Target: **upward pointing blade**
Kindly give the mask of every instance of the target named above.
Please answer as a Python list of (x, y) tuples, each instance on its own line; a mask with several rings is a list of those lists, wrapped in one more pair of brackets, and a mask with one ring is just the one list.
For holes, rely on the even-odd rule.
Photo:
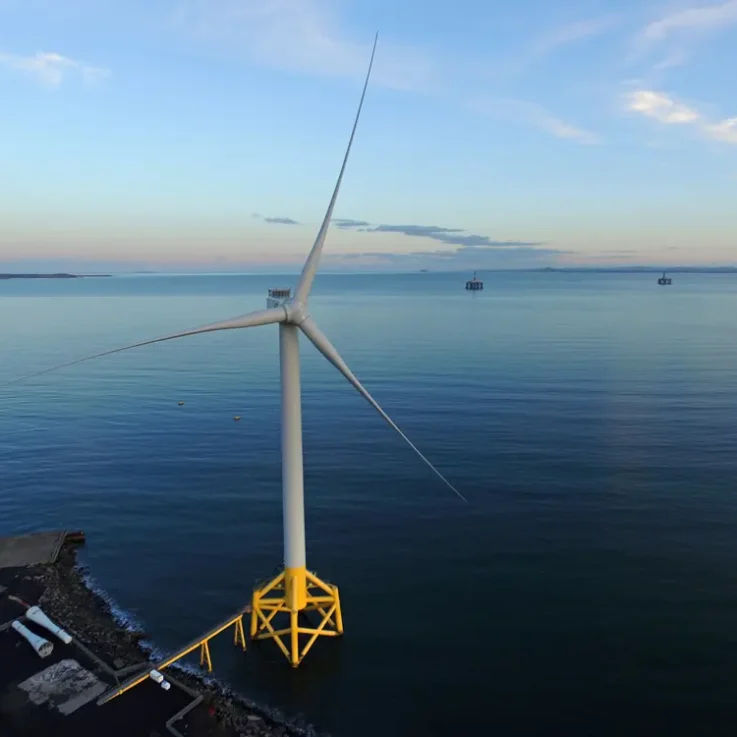
[(286, 318), (286, 312), (284, 308), (275, 308), (250, 313), (242, 316), (173, 334), (128, 345), (67, 362), (5, 382), (3, 386), (16, 383), (64, 368), (84, 362), (116, 353), (157, 343), (204, 333), (226, 330), (252, 327), (274, 323), (283, 322)]
[(319, 262), (322, 249), (327, 233), (351, 149), (361, 112), (372, 68), (378, 37), (377, 32), (374, 42), (369, 65), (359, 105), (347, 148), (342, 164), (337, 182), (324, 219), (322, 223), (316, 239), (305, 263), (296, 291), (295, 298), (296, 302), (305, 302), (308, 298)]
[(430, 468), (459, 498), (468, 503), (467, 499), (446, 479), (409, 439), (383, 410), (353, 374), (335, 348), (309, 316), (300, 324), (300, 328), (308, 338), (327, 359), (331, 362), (382, 417), (405, 441)]

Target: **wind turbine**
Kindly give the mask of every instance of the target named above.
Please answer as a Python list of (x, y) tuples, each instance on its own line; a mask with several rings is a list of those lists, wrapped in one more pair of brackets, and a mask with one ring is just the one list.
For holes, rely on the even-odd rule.
[[(270, 290), (266, 309), (231, 319), (106, 351), (27, 375), (7, 383), (13, 383), (93, 359), (135, 348), (203, 333), (275, 324), (279, 325), (281, 392), (281, 434), (284, 550), (284, 570), (273, 579), (253, 592), (251, 615), (251, 637), (257, 639), (274, 639), (292, 666), (298, 666), (319, 636), (335, 636), (344, 633), (338, 588), (320, 579), (306, 568), (302, 428), (300, 385), (299, 332), (303, 333), (446, 485), (465, 503), (465, 497), (438, 471), (384, 411), (355, 376), (332, 344), (309, 315), (308, 302), (320, 257), (355, 135), (371, 73), (378, 37), (378, 33), (373, 45), (369, 66), (355, 119), (338, 178), (323, 221), (303, 268), (294, 296), (287, 290)], [(300, 626), (299, 614), (307, 611), (316, 611), (323, 618), (317, 627)], [(289, 617), (286, 626), (276, 630), (273, 623), (276, 617), (285, 614)], [(300, 646), (300, 635), (309, 636), (304, 645)]]

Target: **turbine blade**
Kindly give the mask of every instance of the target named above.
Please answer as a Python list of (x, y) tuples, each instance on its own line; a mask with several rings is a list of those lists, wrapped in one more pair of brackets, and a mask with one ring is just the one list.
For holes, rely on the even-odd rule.
[(2, 386), (6, 386), (87, 361), (124, 351), (157, 343), (204, 333), (226, 330), (252, 327), (281, 322), (286, 319), (286, 310), (281, 307), (253, 312), (242, 316), (169, 335), (135, 343), (113, 349), (67, 362), (5, 382)]
[(436, 475), (462, 500), (467, 503), (467, 499), (454, 487), (422, 453), (384, 411), (363, 386), (351, 371), (333, 345), (317, 326), (312, 319), (308, 317), (301, 323), (300, 327), (306, 336), (315, 346), (344, 376), (381, 416), (404, 440)]
[(320, 257), (346, 167), (360, 116), (373, 64), (378, 38), (377, 32), (374, 42), (367, 73), (357, 112), (348, 144), (337, 181), (326, 213), (313, 246), (304, 265), (296, 291), (295, 300), (299, 302), (305, 302), (309, 295), (319, 263)]

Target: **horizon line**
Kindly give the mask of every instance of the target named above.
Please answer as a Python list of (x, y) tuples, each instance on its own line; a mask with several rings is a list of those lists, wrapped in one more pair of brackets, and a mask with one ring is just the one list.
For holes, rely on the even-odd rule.
[[(662, 265), (644, 264), (616, 265), (605, 265), (506, 267), (433, 269), (429, 268), (365, 270), (352, 271), (346, 270), (324, 270), (322, 275), (349, 276), (372, 275), (451, 274), (475, 272), (480, 273), (507, 272), (512, 273), (566, 272), (614, 272), (637, 271), (641, 272), (674, 271), (708, 272), (713, 271), (737, 271), (737, 264), (680, 264)], [(0, 276), (47, 276), (64, 275), (84, 277), (123, 276), (259, 276), (299, 277), (300, 271), (240, 271), (157, 269), (75, 271), (52, 270), (44, 271), (0, 271)]]

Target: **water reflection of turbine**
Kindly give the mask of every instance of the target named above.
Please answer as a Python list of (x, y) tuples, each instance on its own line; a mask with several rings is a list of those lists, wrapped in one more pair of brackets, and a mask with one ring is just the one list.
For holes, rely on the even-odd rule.
[[(284, 541), (284, 569), (272, 579), (254, 589), (251, 608), (251, 636), (257, 639), (273, 639), (293, 666), (298, 666), (319, 636), (335, 636), (344, 633), (338, 587), (320, 579), (306, 568), (300, 369), (298, 337), (300, 330), (448, 487), (462, 500), (467, 501), (429, 461), (389, 417), (354, 375), (338, 352), (309, 315), (308, 300), (358, 124), (372, 68), (376, 46), (375, 40), (360, 102), (338, 178), (326, 213), (313, 246), (304, 265), (294, 297), (288, 289), (270, 290), (266, 309), (228, 320), (125, 346), (63, 364), (16, 379), (12, 383), (85, 361), (142, 346), (204, 333), (279, 324), (281, 391), (281, 431)], [(310, 611), (319, 617), (319, 624), (308, 623), (303, 616)], [(273, 625), (280, 616), (287, 621), (278, 628)]]

